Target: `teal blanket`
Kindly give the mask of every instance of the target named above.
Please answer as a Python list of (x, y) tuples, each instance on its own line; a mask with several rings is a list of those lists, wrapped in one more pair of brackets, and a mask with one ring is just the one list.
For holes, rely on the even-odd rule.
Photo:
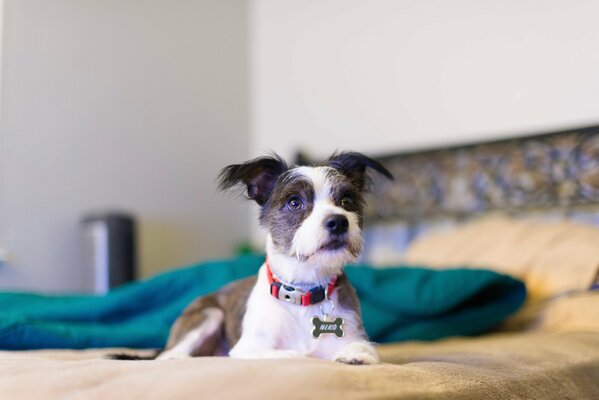
[[(55, 296), (21, 293), (0, 293), (0, 349), (15, 350), (49, 348), (129, 347), (134, 348), (159, 348), (164, 346), (171, 325), (185, 306), (198, 296), (215, 290), (230, 281), (255, 274), (264, 257), (248, 255), (225, 261), (211, 261), (161, 274), (148, 280), (129, 284), (113, 290), (105, 296), (77, 295)], [(348, 278), (356, 289), (362, 305), (364, 324), (369, 335), (375, 342), (388, 342), (406, 340), (430, 340), (450, 336), (480, 334), (492, 328), (520, 307), (524, 301), (526, 293), (523, 283), (507, 276), (484, 270), (459, 269), (440, 271), (405, 266), (387, 269), (376, 269), (364, 266), (351, 266), (346, 269)]]

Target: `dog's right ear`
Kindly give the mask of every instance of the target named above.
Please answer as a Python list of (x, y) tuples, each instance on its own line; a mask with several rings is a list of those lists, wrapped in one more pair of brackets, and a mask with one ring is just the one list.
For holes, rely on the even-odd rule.
[(241, 183), (246, 186), (248, 198), (254, 200), (261, 206), (265, 204), (274, 188), (275, 183), (279, 176), (288, 169), (287, 164), (275, 153), (272, 157), (260, 157), (246, 162), (242, 164), (236, 164), (225, 167), (220, 173), (218, 178), (220, 190), (227, 190)]

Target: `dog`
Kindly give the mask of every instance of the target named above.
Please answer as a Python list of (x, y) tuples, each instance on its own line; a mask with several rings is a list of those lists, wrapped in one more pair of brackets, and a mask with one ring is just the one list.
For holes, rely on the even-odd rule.
[(343, 272), (343, 266), (356, 260), (362, 249), (362, 227), (365, 193), (369, 187), (368, 169), (390, 179), (394, 178), (380, 163), (360, 153), (344, 152), (332, 155), (322, 166), (289, 166), (277, 155), (262, 157), (224, 168), (219, 175), (219, 186), (222, 191), (241, 187), (249, 198), (260, 206), (260, 224), (267, 231), (266, 260), (256, 276), (236, 281), (211, 294), (200, 297), (191, 303), (173, 325), (164, 351), (157, 356), (158, 361), (198, 356), (227, 355), (234, 358), (250, 359), (263, 358), (314, 357), (349, 364), (375, 364), (380, 361), (375, 347), (368, 339), (362, 324), (358, 297)]

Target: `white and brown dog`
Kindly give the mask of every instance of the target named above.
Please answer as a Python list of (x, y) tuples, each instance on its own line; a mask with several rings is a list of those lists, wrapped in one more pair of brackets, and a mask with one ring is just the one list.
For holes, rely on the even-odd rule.
[(332, 360), (350, 364), (373, 364), (379, 361), (375, 347), (370, 343), (362, 326), (359, 303), (354, 290), (343, 273), (344, 265), (355, 260), (362, 249), (362, 214), (364, 206), (363, 195), (368, 183), (367, 167), (391, 179), (391, 174), (379, 163), (359, 153), (341, 153), (331, 157), (325, 165), (313, 167), (289, 167), (278, 156), (258, 158), (239, 165), (231, 165), (223, 169), (220, 175), (220, 188), (225, 190), (240, 186), (247, 190), (247, 196), (261, 206), (260, 222), (267, 232), (267, 258), (256, 276), (234, 282), (213, 293), (199, 298), (187, 307), (172, 327), (167, 346), (157, 359), (169, 359), (196, 356), (227, 355), (236, 358), (272, 358), (306, 356)]

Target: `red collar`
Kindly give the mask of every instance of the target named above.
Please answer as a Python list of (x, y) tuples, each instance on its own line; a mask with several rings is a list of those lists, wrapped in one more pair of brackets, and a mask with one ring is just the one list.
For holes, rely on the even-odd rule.
[(273, 273), (269, 264), (268, 259), (265, 261), (268, 280), (270, 285), (270, 294), (277, 299), (304, 306), (308, 306), (322, 302), (325, 298), (333, 293), (338, 280), (337, 276), (334, 277), (328, 285), (326, 289), (322, 286), (319, 286), (312, 288), (305, 292), (281, 282)]

